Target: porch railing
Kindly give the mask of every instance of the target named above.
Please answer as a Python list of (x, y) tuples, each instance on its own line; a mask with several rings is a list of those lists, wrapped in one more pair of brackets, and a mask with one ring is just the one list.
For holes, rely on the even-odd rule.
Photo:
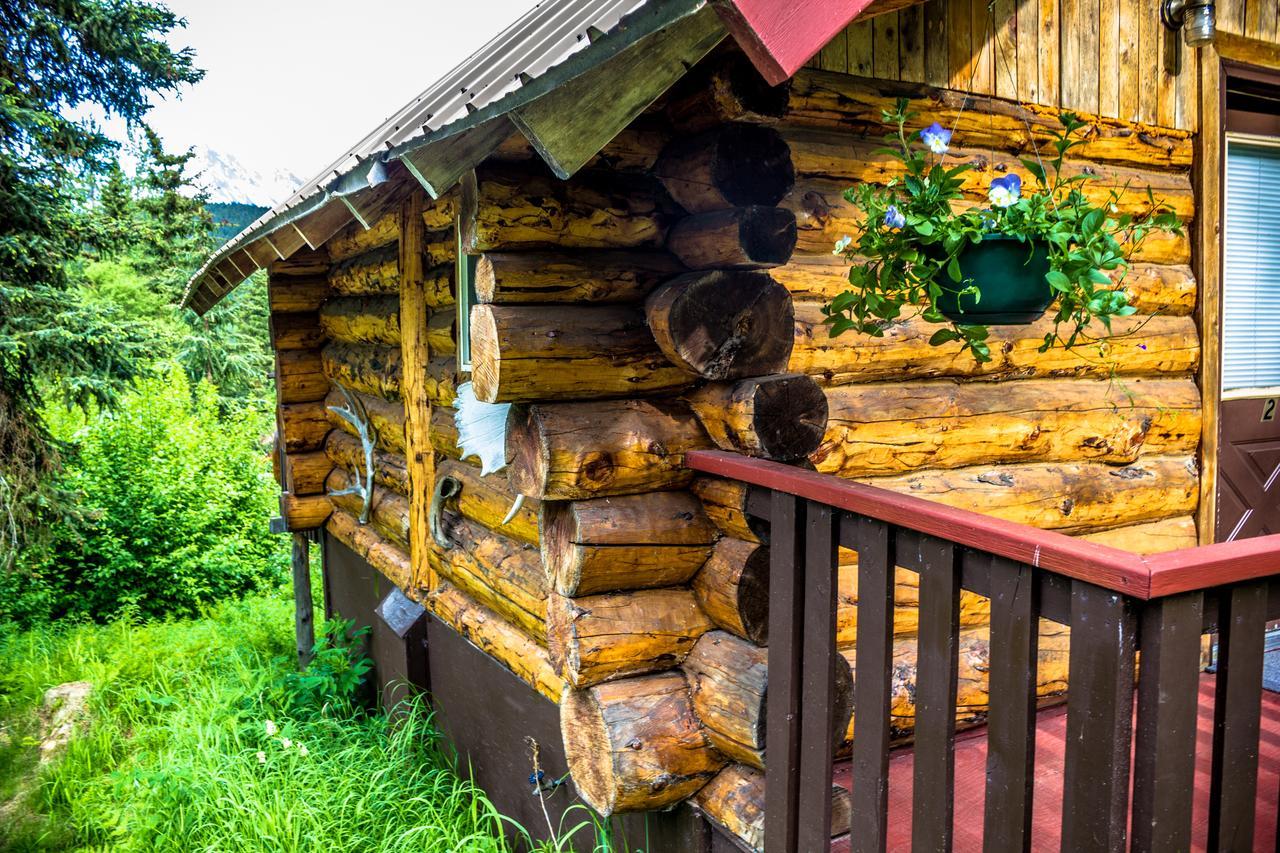
[[(1061, 836), (1063, 851), (1190, 850), (1202, 633), (1218, 632), (1208, 843), (1210, 850), (1253, 850), (1266, 621), (1280, 614), (1280, 535), (1145, 556), (781, 464), (715, 451), (688, 453), (685, 463), (694, 470), (750, 484), (748, 511), (770, 524), (769, 688), (767, 701), (765, 850), (769, 853), (830, 850), (837, 547), (858, 552), (858, 605), (850, 846), (853, 851), (885, 851), (888, 835), (890, 720), (895, 565), (920, 573), (919, 616), (911, 825), (913, 850), (947, 851), (952, 848), (960, 590), (991, 598), (988, 739), (983, 837), (985, 851), (1031, 850), (1035, 756), (1038, 626), (1040, 617), (1071, 626)], [(1142, 649), (1134, 726), (1135, 660)]]

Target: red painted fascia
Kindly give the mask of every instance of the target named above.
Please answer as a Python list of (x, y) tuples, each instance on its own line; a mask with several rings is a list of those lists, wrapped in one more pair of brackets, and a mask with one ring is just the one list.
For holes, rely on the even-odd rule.
[(871, 4), (872, 0), (721, 0), (714, 5), (726, 27), (759, 71), (771, 85), (780, 84), (792, 76), (825, 45)]

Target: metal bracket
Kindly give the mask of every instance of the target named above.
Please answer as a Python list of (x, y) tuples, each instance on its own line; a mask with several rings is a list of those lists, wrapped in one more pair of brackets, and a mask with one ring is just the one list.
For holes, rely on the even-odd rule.
[(437, 545), (443, 549), (448, 550), (452, 548), (453, 544), (443, 530), (443, 512), (446, 501), (458, 495), (462, 489), (462, 483), (454, 477), (444, 476), (437, 482), (429, 508), (429, 527), (432, 538)]

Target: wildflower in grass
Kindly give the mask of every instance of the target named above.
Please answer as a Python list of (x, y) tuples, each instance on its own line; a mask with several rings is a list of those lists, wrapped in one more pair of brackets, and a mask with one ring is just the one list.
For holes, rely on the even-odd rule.
[(289, 738), (285, 737), (281, 739), (281, 746), (286, 750), (292, 747), (293, 743)]
[(889, 205), (885, 213), (884, 220), (884, 224), (891, 229), (899, 229), (905, 226), (906, 222), (905, 217), (897, 207), (896, 205)]
[(309, 751), (305, 744), (298, 744), (298, 752), (300, 756), (305, 757), (309, 755)]
[(1021, 191), (1021, 179), (1017, 174), (1011, 173), (999, 178), (993, 179), (990, 184), (988, 194), (993, 205), (1002, 208), (1008, 208), (1018, 201)]
[(271, 719), (267, 719), (264, 724), (265, 733), (269, 738), (277, 734), (278, 729), (275, 723)]
[(258, 751), (256, 754), (257, 759), (260, 764), (265, 764), (267, 759), (265, 751)]
[(920, 132), (921, 139), (931, 152), (938, 155), (946, 153), (952, 137), (952, 131), (942, 127), (938, 122), (934, 122), (930, 127), (926, 128)]

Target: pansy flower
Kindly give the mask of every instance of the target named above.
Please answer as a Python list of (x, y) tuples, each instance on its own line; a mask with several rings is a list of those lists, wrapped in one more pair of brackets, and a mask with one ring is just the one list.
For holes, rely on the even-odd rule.
[(1007, 209), (1018, 201), (1021, 191), (1021, 179), (1017, 174), (1011, 173), (991, 181), (988, 192), (989, 198), (994, 206)]
[(931, 152), (940, 155), (946, 153), (952, 136), (952, 131), (944, 128), (935, 121), (930, 127), (926, 128), (920, 132), (921, 139)]
[(897, 229), (904, 227), (906, 223), (905, 217), (899, 210), (896, 205), (889, 205), (886, 210), (884, 218), (884, 223), (886, 227)]

